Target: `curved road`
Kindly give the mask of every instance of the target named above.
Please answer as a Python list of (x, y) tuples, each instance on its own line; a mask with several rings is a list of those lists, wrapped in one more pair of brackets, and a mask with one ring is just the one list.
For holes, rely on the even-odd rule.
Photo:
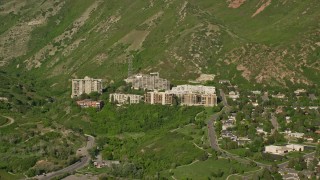
[(4, 116), (0, 115), (3, 117), (9, 119), (9, 122), (1, 126), (0, 127), (1, 128), (6, 127), (14, 123), (16, 121), (12, 118), (7, 116)]
[(220, 93), (224, 107), (220, 112), (216, 113), (213, 115), (208, 123), (208, 132), (211, 148), (217, 151), (219, 151), (223, 153), (225, 155), (235, 160), (249, 163), (250, 161), (255, 163), (259, 166), (261, 167), (265, 167), (269, 168), (271, 166), (257, 162), (247, 159), (242, 158), (237, 155), (230, 153), (220, 148), (218, 143), (215, 131), (214, 124), (214, 123), (219, 116), (224, 112), (230, 112), (231, 108), (228, 104), (226, 97), (222, 89), (220, 89)]
[(81, 158), (81, 160), (63, 169), (43, 175), (34, 177), (32, 178), (35, 178), (39, 180), (48, 180), (57, 176), (62, 175), (66, 173), (70, 173), (82, 168), (88, 165), (91, 159), (90, 154), (89, 156), (88, 150), (92, 148), (93, 147), (95, 142), (95, 138), (94, 137), (89, 135), (84, 135), (88, 137), (87, 145), (85, 147), (81, 148), (84, 154), (85, 154), (84, 157)]

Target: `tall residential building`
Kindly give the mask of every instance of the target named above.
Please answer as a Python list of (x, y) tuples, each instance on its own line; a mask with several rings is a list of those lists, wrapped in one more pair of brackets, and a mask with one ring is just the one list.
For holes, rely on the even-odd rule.
[(215, 87), (211, 86), (195, 85), (180, 85), (176, 87), (171, 88), (173, 89), (167, 92), (168, 93), (173, 94), (179, 98), (181, 99), (181, 105), (192, 106), (205, 106), (209, 107), (216, 106), (217, 104), (217, 100), (216, 91)]
[(159, 77), (159, 73), (157, 72), (153, 73), (148, 74), (150, 75), (140, 74), (132, 76), (127, 79), (126, 80), (127, 83), (132, 83), (132, 87), (133, 89), (137, 89), (156, 90), (169, 90), (170, 88), (170, 81), (167, 80)]
[(154, 91), (156, 92), (147, 92), (145, 95), (145, 103), (152, 104), (157, 104), (168, 105), (172, 105), (173, 103), (173, 94), (172, 94), (165, 92), (158, 92)]
[(199, 106), (212, 107), (216, 105), (217, 105), (217, 96), (214, 94), (200, 94), (192, 93), (188, 93), (180, 96), (181, 100), (181, 105), (192, 106)]
[(110, 94), (109, 99), (110, 102), (117, 102), (119, 104), (136, 104), (140, 102), (141, 101), (143, 96), (140, 95), (130, 94), (112, 93), (114, 94)]
[(211, 86), (195, 85), (178, 85), (177, 87), (173, 87), (171, 91), (169, 92), (176, 94), (184, 94), (189, 93), (206, 94), (216, 94), (216, 90), (215, 87)]
[(72, 79), (72, 91), (71, 98), (77, 97), (84, 93), (89, 94), (92, 92), (95, 92), (102, 93), (103, 86), (102, 85), (102, 79), (94, 79), (87, 76), (83, 79)]

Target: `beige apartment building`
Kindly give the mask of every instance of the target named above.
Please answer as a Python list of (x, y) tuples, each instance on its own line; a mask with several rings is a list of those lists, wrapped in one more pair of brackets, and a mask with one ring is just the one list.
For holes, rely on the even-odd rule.
[(156, 90), (169, 90), (170, 88), (170, 81), (167, 80), (160, 77), (158, 72), (154, 72), (156, 73), (150, 73), (149, 75), (141, 74), (135, 75), (125, 80), (128, 83), (132, 83), (132, 87), (133, 89), (137, 89)]
[(173, 103), (173, 96), (175, 95), (171, 94), (170, 94), (166, 92), (147, 92), (145, 95), (145, 103), (152, 104), (157, 104), (168, 105), (172, 105)]
[(184, 94), (180, 95), (181, 101), (181, 105), (192, 106), (199, 106), (212, 107), (216, 105), (217, 105), (217, 96), (214, 94), (202, 94), (190, 93), (186, 93), (188, 94)]
[(167, 92), (173, 94), (179, 98), (181, 99), (181, 105), (192, 106), (201, 106), (212, 107), (217, 105), (217, 100), (216, 91), (215, 87), (211, 86), (195, 85), (180, 85), (176, 87), (171, 88), (173, 89)]
[(179, 85), (181, 86), (173, 87), (172, 90), (171, 90), (163, 92), (156, 92), (158, 91), (151, 92), (147, 92), (145, 95), (145, 103), (153, 104), (172, 105), (173, 103), (174, 96), (178, 97), (181, 101), (181, 105), (190, 106), (201, 106), (212, 107), (217, 105), (217, 98), (216, 94), (215, 87), (198, 85), (199, 86), (193, 85)]
[(116, 102), (118, 104), (136, 104), (142, 101), (143, 96), (139, 95), (131, 94), (129, 94), (114, 93), (109, 95), (109, 101), (112, 102)]
[(90, 94), (91, 92), (95, 92), (102, 93), (103, 86), (102, 85), (102, 79), (94, 79), (87, 76), (83, 79), (72, 79), (72, 91), (71, 98), (78, 97), (82, 94), (87, 93), (85, 94)]

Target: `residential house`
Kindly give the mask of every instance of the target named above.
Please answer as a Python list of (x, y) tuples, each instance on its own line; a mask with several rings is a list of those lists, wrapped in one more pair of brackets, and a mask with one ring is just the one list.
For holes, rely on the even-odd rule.
[(75, 102), (82, 108), (93, 108), (102, 109), (103, 105), (104, 105), (103, 102), (104, 101), (95, 101), (90, 99), (86, 99), (84, 100), (80, 100)]

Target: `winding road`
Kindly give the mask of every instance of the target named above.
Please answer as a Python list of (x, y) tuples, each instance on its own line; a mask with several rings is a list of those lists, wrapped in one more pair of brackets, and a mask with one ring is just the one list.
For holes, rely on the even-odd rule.
[(274, 128), (273, 128), (271, 133), (274, 134), (276, 130), (277, 132), (279, 128), (279, 125), (277, 119), (277, 118), (274, 113), (271, 113), (271, 122)]
[(4, 116), (1, 115), (1, 117), (2, 117), (6, 118), (10, 121), (5, 124), (1, 126), (0, 127), (1, 128), (6, 127), (14, 123), (15, 121), (12, 117)]
[(62, 175), (66, 173), (71, 173), (88, 165), (91, 159), (91, 158), (88, 152), (89, 149), (93, 148), (93, 147), (95, 143), (95, 139), (94, 137), (89, 135), (85, 135), (88, 139), (86, 147), (80, 148), (83, 153), (84, 156), (81, 159), (81, 160), (63, 169), (53, 172), (43, 175), (34, 177), (30, 179), (32, 179), (45, 180), (48, 180), (57, 176)]

